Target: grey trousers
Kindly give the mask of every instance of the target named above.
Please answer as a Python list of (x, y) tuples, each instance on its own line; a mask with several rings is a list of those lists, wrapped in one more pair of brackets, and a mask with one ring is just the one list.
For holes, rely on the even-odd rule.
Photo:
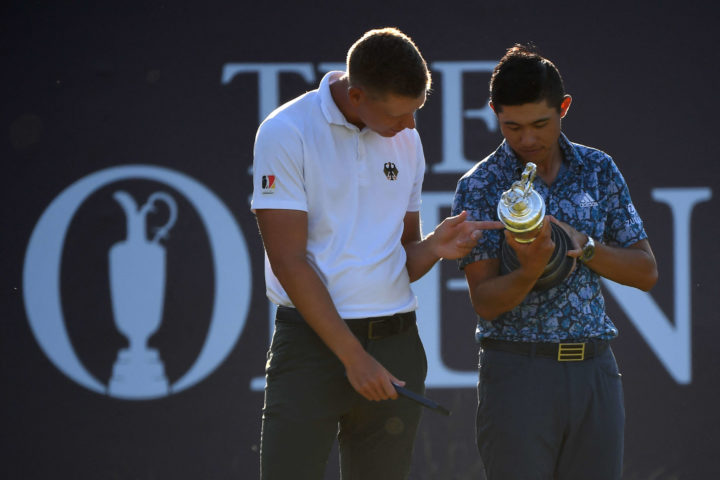
[(480, 376), (478, 385), (477, 442), (488, 480), (612, 480), (621, 478), (622, 468), (625, 411), (621, 378), (612, 350), (608, 348), (600, 356), (579, 362), (559, 362), (553, 359), (485, 349), (480, 352)]
[[(376, 402), (367, 401), (353, 389), (345, 375), (344, 366), (306, 323), (288, 318), (288, 312), (279, 311), (266, 366), (266, 385), (261, 438), (261, 479), (266, 480), (319, 480), (323, 478), (329, 454), (336, 436), (339, 442), (341, 475), (343, 480), (400, 480), (408, 477), (414, 441), (422, 408), (405, 398)], [(396, 377), (407, 382), (405, 387), (423, 394), (427, 365), (425, 353), (415, 324), (408, 331), (378, 340), (370, 340), (356, 333), (368, 352)]]

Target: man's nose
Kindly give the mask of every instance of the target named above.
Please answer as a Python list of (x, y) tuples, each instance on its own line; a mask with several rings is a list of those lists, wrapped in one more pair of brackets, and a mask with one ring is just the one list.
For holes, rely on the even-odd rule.
[(520, 141), (522, 146), (531, 146), (535, 144), (536, 140), (536, 136), (530, 131), (526, 131), (521, 134), (521, 136)]

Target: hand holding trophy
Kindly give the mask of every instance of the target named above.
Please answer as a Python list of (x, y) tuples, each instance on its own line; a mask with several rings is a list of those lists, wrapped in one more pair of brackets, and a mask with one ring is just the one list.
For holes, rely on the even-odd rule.
[[(498, 218), (512, 234), (515, 240), (520, 243), (529, 243), (535, 240), (542, 226), (545, 215), (545, 204), (542, 198), (533, 187), (533, 183), (536, 173), (536, 164), (528, 162), (522, 174), (521, 179), (513, 183), (510, 189), (503, 193), (497, 207)], [(543, 272), (533, 287), (533, 291), (543, 291), (557, 285), (566, 279), (574, 267), (575, 259), (567, 256), (567, 252), (572, 246), (570, 237), (559, 225), (551, 223), (551, 238), (556, 246)], [(501, 274), (506, 274), (518, 268), (519, 264), (517, 257), (513, 249), (503, 239), (501, 247), (501, 261), (500, 270)]]

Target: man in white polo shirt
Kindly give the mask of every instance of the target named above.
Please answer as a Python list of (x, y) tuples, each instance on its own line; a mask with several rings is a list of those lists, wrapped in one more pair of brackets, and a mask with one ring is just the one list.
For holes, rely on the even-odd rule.
[(368, 31), (348, 52), (346, 72), (329, 72), (317, 88), (276, 109), (260, 126), (255, 143), (253, 207), (266, 250), (266, 283), (268, 297), (279, 306), (266, 369), (266, 386), (261, 445), (261, 475), (263, 479), (322, 479), (334, 437), (339, 439), (343, 479), (404, 479), (408, 472), (421, 407), (398, 396), (392, 383), (423, 393), (427, 364), (415, 322), (416, 297), (409, 286), (442, 258), (459, 258), (469, 253), (485, 228), (501, 228), (500, 222), (466, 222), (466, 212), (444, 220), (431, 234), (422, 238), (419, 215), (425, 161), (413, 114), (424, 104), (431, 82), (427, 64), (410, 38), (394, 28)]

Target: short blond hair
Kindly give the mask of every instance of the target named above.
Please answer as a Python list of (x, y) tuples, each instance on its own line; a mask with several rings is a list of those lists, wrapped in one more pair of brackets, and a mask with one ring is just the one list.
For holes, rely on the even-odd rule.
[(412, 98), (416, 98), (429, 91), (431, 86), (431, 76), (425, 60), (412, 39), (396, 28), (387, 27), (368, 31), (352, 45), (347, 54), (347, 71), (350, 85), (367, 89), (377, 94), (382, 95), (390, 93)]

